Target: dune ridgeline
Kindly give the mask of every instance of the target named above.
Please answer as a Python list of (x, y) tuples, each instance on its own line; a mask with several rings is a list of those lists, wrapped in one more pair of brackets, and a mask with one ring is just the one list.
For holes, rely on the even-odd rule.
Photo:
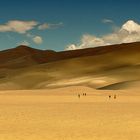
[(104, 89), (109, 90), (138, 89), (140, 84), (140, 42), (134, 43), (122, 44), (91, 48), (77, 50), (57, 52), (50, 50), (39, 50), (25, 46), (19, 46), (15, 48), (7, 50), (0, 51), (0, 89), (3, 90), (11, 89), (15, 90), (24, 89), (37, 89), (56, 88), (72, 86), (85, 86), (100, 90)]

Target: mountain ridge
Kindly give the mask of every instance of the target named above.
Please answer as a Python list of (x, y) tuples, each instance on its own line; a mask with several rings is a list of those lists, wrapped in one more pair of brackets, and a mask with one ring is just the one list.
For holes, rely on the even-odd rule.
[[(0, 67), (4, 67), (5, 66), (1, 64), (4, 63), (6, 68), (8, 66), (9, 60), (11, 63), (11, 61), (16, 59), (20, 59), (24, 58), (24, 61), (26, 61), (30, 64), (26, 65), (22, 65), (24, 66), (22, 67), (29, 66), (36, 64), (48, 63), (50, 62), (62, 60), (76, 58), (80, 57), (84, 57), (96, 55), (101, 55), (106, 53), (122, 51), (125, 51), (130, 53), (132, 51), (140, 51), (140, 42), (137, 42), (133, 43), (119, 44), (115, 45), (105, 46), (93, 48), (88, 48), (75, 50), (67, 51), (56, 52), (52, 50), (41, 50), (37, 49), (22, 45), (15, 48), (10, 49), (6, 50), (0, 51)], [(29, 57), (31, 62), (32, 61), (34, 63), (29, 63)], [(14, 68), (16, 68), (16, 64), (14, 62)], [(18, 65), (17, 63), (17, 67), (18, 69)], [(27, 56), (27, 61), (26, 59)]]

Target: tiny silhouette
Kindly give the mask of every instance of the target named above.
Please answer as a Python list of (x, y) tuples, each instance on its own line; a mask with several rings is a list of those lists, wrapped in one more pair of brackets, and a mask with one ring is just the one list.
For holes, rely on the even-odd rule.
[(86, 97), (86, 92), (85, 95)]
[(111, 97), (111, 95), (109, 95), (109, 100)]
[(80, 94), (78, 94), (79, 99), (80, 98)]
[(116, 97), (118, 96), (114, 95), (114, 99), (116, 99)]

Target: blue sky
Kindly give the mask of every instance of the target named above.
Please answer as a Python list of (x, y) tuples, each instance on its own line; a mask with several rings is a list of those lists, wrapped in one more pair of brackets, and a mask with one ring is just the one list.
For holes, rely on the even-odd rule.
[[(0, 50), (11, 48), (23, 43), (28, 44), (33, 47), (40, 49), (52, 49), (58, 51), (64, 50), (67, 45), (72, 44), (80, 44), (82, 39), (84, 35), (95, 36), (99, 38), (107, 34), (114, 32), (114, 27), (118, 28), (122, 26), (126, 22), (131, 19), (137, 23), (140, 23), (140, 14), (139, 16), (140, 0), (35, 0), (26, 0), (22, 1), (18, 0), (1, 0), (0, 7)], [(27, 29), (25, 32), (21, 32), (17, 29), (13, 29), (13, 22), (10, 21), (25, 21), (29, 23), (32, 21), (36, 22), (35, 25), (30, 25), (31, 29)], [(36, 37), (37, 41), (33, 41)]]

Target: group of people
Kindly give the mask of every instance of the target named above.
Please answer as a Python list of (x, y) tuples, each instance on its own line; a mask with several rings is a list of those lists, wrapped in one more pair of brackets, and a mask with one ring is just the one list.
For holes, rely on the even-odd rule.
[[(85, 96), (88, 94), (84, 93), (82, 95)], [(81, 95), (79, 94), (78, 93), (78, 97), (79, 99)]]
[[(115, 95), (117, 94), (113, 95), (113, 97), (115, 100), (117, 97), (117, 95)], [(83, 96), (87, 96), (87, 94), (85, 93), (82, 94)], [(82, 97), (81, 96), (81, 94), (78, 94), (78, 98)], [(111, 95), (109, 95), (109, 99), (113, 98), (112, 97)]]
[[(113, 97), (115, 100), (117, 97), (116, 93)], [(111, 99), (111, 97), (113, 96), (109, 95), (109, 99)]]

